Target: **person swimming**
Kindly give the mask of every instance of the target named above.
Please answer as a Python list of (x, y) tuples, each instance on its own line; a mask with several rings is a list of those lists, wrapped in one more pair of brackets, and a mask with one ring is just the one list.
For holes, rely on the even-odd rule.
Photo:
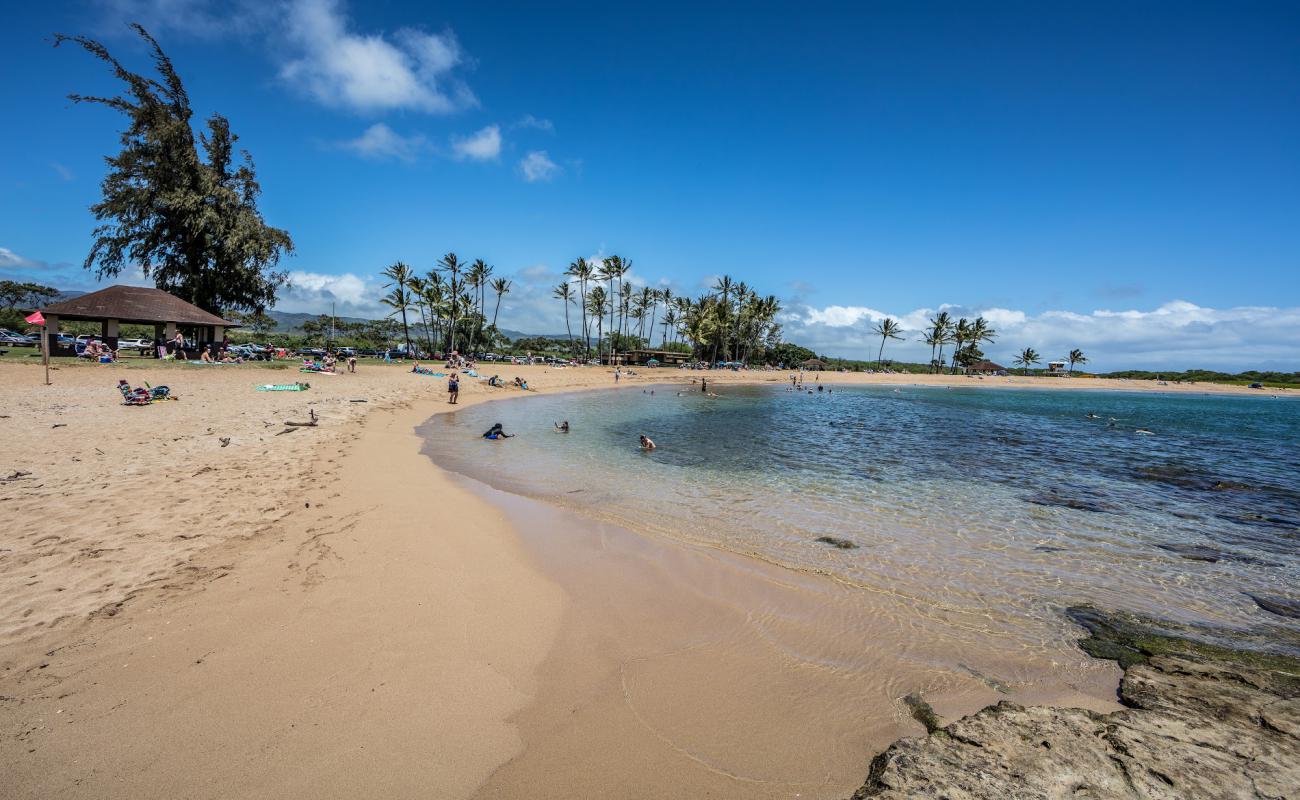
[(648, 451), (656, 449), (655, 443), (644, 434), (640, 434), (639, 439), (639, 443), (642, 450)]
[(562, 422), (558, 422), (554, 423), (555, 428), (558, 432), (565, 433), (570, 433), (570, 426), (569, 421), (565, 420)]
[(482, 435), (482, 439), (493, 440), (497, 440), (507, 438), (512, 438), (513, 435), (505, 433), (502, 424), (498, 422), (492, 426), (489, 430)]
[(1100, 419), (1100, 416), (1094, 413), (1090, 412), (1084, 416), (1088, 419)]

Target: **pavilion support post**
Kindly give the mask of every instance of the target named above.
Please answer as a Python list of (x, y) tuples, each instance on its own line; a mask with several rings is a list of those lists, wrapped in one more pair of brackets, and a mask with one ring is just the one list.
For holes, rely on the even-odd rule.
[(105, 344), (116, 352), (120, 333), (120, 325), (118, 319), (108, 319), (103, 322), (102, 329), (102, 337)]
[(47, 314), (45, 316), (46, 324), (45, 328), (46, 350), (47, 354), (54, 354), (57, 350), (58, 344), (59, 322), (57, 315)]
[(154, 333), (153, 340), (154, 348), (153, 356), (155, 359), (160, 358), (159, 348), (164, 346), (164, 326), (160, 323), (154, 324)]

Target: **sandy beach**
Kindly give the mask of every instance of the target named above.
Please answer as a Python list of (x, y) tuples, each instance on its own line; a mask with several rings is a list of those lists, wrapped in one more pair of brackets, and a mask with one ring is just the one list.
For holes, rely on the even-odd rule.
[[(838, 796), (864, 776), (872, 755), (895, 738), (922, 730), (898, 704), (873, 708), (832, 675), (795, 674), (755, 642), (732, 634), (750, 606), (813, 611), (824, 582), (742, 559), (593, 527), (552, 548), (539, 533), (572, 524), (561, 512), (477, 487), (432, 465), (415, 430), (425, 419), (447, 409), (444, 380), (363, 362), (357, 375), (306, 376), (313, 389), (299, 393), (258, 392), (256, 385), (294, 381), (298, 373), (249, 367), (163, 368), (137, 363), (59, 368), (47, 388), (36, 365), (0, 364), (0, 762), (0, 781), (14, 798), (471, 796)], [(826, 374), (822, 382), (1289, 395), (1284, 391), (1089, 379)], [(1117, 669), (1099, 662), (1058, 685), (1043, 685), (1017, 699), (1112, 710)], [(609, 370), (502, 366), (502, 377), (523, 376), (539, 393), (614, 388)], [(123, 406), (114, 383), (168, 384), (179, 399), (142, 408)], [(933, 699), (941, 715), (963, 715), (999, 698), (982, 686)], [(844, 728), (831, 745), (816, 730), (783, 720), (783, 701)], [(521, 394), (470, 380), (462, 385), (462, 405)], [(785, 372), (707, 374), (711, 383), (788, 380)], [(650, 370), (619, 385), (683, 381), (699, 374)], [(732, 721), (725, 737), (701, 737), (720, 715)], [(662, 665), (646, 655), (685, 650), (693, 657)], [(742, 702), (753, 695), (786, 698), (759, 709)], [(315, 411), (318, 426), (288, 428)]]

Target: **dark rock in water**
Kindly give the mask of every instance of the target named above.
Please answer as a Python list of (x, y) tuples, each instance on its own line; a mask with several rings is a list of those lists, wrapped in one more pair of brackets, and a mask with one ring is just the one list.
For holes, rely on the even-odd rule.
[(1006, 700), (941, 728), (926, 723), (928, 736), (899, 740), (872, 761), (866, 782), (852, 798), (966, 798), (970, 800), (1005, 800), (1009, 798), (1252, 798), (1294, 798), (1300, 783), (1300, 660), (1257, 652), (1234, 650), (1168, 634), (1152, 621), (1077, 607), (1067, 613), (1090, 632), (1080, 645), (1093, 656), (1119, 659), (1126, 670), (1118, 694), (1125, 708), (1105, 715), (1085, 710), (1019, 706)]
[(1065, 548), (1049, 545), (1039, 545), (1032, 548), (1036, 551), (1047, 552), (1064, 552)]
[(904, 697), (904, 702), (909, 708), (914, 719), (923, 725), (928, 733), (933, 733), (942, 729), (941, 721), (929, 703), (922, 699), (919, 693), (914, 692)]
[(995, 678), (989, 676), (963, 663), (959, 662), (957, 666), (964, 671), (983, 682), (990, 687), (1003, 694), (1010, 694), (1011, 690), (1009, 686), (1003, 682)]
[(1262, 491), (1260, 488), (1234, 481), (1228, 480), (1223, 480), (1212, 483), (1208, 488), (1212, 491), (1227, 491), (1250, 492), (1257, 492)]
[(1055, 490), (1049, 490), (1026, 498), (1027, 502), (1037, 505), (1061, 507), (1096, 513), (1112, 512), (1118, 510), (1116, 506), (1099, 500), (1095, 493), (1087, 493), (1065, 494)]
[(819, 536), (815, 541), (833, 546), (839, 549), (855, 549), (859, 546), (851, 541), (831, 536)]
[(1221, 560), (1265, 566), (1277, 566), (1276, 562), (1272, 562), (1257, 558), (1233, 553), (1202, 545), (1179, 543), (1171, 544), (1157, 544), (1159, 548), (1176, 554), (1188, 560), (1216, 563)]
[(1300, 599), (1295, 599), (1274, 595), (1261, 595), (1246, 593), (1260, 608), (1278, 616), (1300, 619)]
[(1135, 473), (1136, 479), (1162, 483), (1180, 488), (1203, 491), (1226, 492), (1260, 492), (1266, 490), (1242, 482), (1224, 479), (1215, 479), (1195, 472), (1188, 468), (1175, 465), (1150, 465), (1138, 468)]
[(1226, 556), (1222, 552), (1206, 546), (1186, 544), (1158, 544), (1159, 548), (1176, 554), (1188, 560), (1216, 563)]

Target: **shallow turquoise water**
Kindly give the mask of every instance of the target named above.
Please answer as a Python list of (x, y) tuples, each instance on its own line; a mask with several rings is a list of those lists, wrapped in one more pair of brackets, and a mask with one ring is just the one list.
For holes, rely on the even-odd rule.
[[(429, 422), (430, 455), (441, 465), (486, 483), (661, 535), (746, 553), (796, 569), (822, 571), (853, 586), (894, 595), (914, 611), (980, 619), (1034, 647), (1059, 635), (1059, 607), (1084, 601), (1180, 619), (1241, 626), (1293, 624), (1260, 610), (1244, 592), (1294, 595), (1300, 572), (1300, 402), (1284, 399), (1105, 392), (870, 387), (806, 394), (775, 386), (725, 387), (721, 398), (704, 397), (694, 386), (665, 386), (545, 396), (480, 405)], [(498, 420), (516, 437), (503, 442), (484, 442), (478, 435)], [(823, 535), (852, 541), (855, 549), (837, 549), (815, 541)], [(654, 438), (660, 448), (648, 454), (636, 447), (639, 432)], [(572, 434), (554, 433), (552, 422), (569, 419)]]

